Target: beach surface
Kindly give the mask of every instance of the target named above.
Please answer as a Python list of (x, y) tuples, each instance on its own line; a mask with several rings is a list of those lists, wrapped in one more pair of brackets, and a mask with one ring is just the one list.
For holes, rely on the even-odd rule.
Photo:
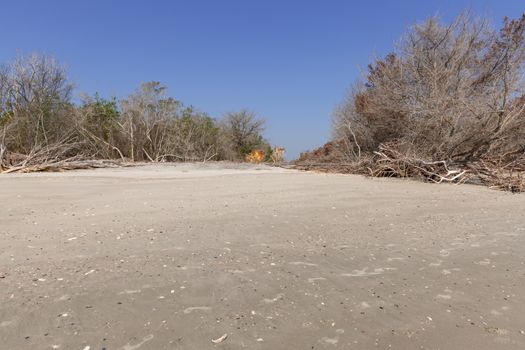
[(371, 179), (359, 176), (302, 172), (274, 167), (223, 163), (158, 165), (48, 173), (0, 175), (0, 349), (128, 350), (161, 349), (488, 349), (525, 349), (525, 196), (495, 191), (472, 185), (436, 185), (407, 180)]

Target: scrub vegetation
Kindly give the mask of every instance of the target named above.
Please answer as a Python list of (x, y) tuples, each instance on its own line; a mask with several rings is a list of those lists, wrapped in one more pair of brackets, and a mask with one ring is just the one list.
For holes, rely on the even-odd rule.
[(476, 181), (497, 188), (515, 191), (525, 191), (525, 84), (524, 75), (525, 53), (525, 14), (517, 19), (504, 19), (501, 30), (494, 30), (488, 22), (464, 13), (448, 25), (434, 17), (411, 27), (401, 39), (393, 52), (371, 63), (365, 73), (364, 78), (353, 86), (346, 99), (334, 113), (333, 126), (333, 140), (318, 150), (303, 154), (298, 163), (305, 167), (358, 173), (374, 176), (401, 177), (414, 177), (436, 182), (453, 182)]
[(83, 97), (81, 103), (72, 103), (73, 85), (69, 83), (65, 69), (54, 58), (37, 54), (17, 58), (14, 62), (2, 66), (0, 70), (0, 170), (5, 172), (61, 169), (65, 168), (104, 165), (91, 160), (115, 160), (129, 162), (201, 161), (216, 160), (243, 160), (253, 149), (272, 149), (263, 137), (264, 121), (248, 110), (229, 113), (217, 120), (191, 106), (187, 106), (167, 94), (167, 88), (158, 82), (148, 82), (143, 84), (131, 95), (121, 100), (104, 98), (97, 95)]

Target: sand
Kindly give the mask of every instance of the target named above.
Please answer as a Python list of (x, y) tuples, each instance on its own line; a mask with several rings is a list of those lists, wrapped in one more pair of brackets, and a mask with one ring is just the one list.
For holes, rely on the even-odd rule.
[(493, 191), (483, 187), (426, 184), (408, 180), (370, 179), (358, 176), (309, 173), (269, 167), (227, 164), (187, 164), (36, 174), (0, 175), (0, 349), (78, 349), (83, 350), (216, 349), (525, 349), (525, 196)]

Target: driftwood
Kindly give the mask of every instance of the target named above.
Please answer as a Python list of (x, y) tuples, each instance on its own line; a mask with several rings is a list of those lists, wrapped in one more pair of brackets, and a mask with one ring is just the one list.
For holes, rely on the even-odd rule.
[(39, 164), (10, 167), (0, 172), (1, 174), (14, 173), (46, 172), (60, 172), (70, 170), (89, 169), (100, 168), (115, 167), (132, 166), (132, 164), (116, 160), (79, 160), (68, 159), (64, 160)]
[(525, 192), (525, 154), (521, 156), (507, 154), (499, 157), (492, 157), (465, 164), (451, 161), (422, 159), (413, 152), (405, 151), (401, 152), (397, 149), (410, 149), (399, 145), (385, 144), (379, 146), (378, 150), (372, 154), (362, 154), (359, 158), (352, 162), (333, 161), (329, 162), (317, 162), (311, 158), (306, 161), (298, 161), (288, 167), (300, 170), (357, 174), (374, 177), (388, 177), (413, 178), (435, 183), (453, 183), (460, 184), (465, 182), (482, 184), (494, 189), (515, 192)]
[(376, 158), (374, 162), (375, 167), (370, 169), (370, 175), (376, 177), (405, 177), (418, 178), (437, 183), (447, 182), (452, 183), (462, 183), (469, 179), (469, 172), (465, 169), (458, 168), (454, 169), (445, 161), (441, 160), (437, 161), (427, 161), (410, 154), (404, 154), (392, 148), (385, 145), (380, 145), (378, 151), (374, 152)]
[(108, 167), (123, 166), (130, 165), (123, 160), (96, 160), (94, 157), (78, 153), (78, 147), (82, 144), (72, 139), (65, 139), (50, 146), (40, 147), (36, 146), (32, 148), (28, 154), (22, 154), (9, 151), (0, 144), (0, 173), (6, 174), (9, 173), (16, 173), (41, 172), (43, 171), (54, 172), (77, 169), (84, 169)]
[(525, 192), (525, 155), (511, 161), (505, 161), (501, 159), (488, 159), (477, 162), (470, 165), (471, 172), (475, 173), (481, 182), (489, 187), (489, 188), (501, 190), (510, 191), (514, 193), (521, 192)]

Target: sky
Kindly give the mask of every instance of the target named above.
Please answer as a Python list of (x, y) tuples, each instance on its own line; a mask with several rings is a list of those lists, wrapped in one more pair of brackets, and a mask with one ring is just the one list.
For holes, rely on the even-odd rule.
[(122, 0), (0, 0), (3, 34), (0, 40), (0, 63), (8, 62), (21, 55), (39, 53), (54, 56), (67, 68), (69, 77), (76, 87), (76, 97), (83, 93), (122, 98), (136, 90), (142, 82), (158, 81), (169, 88), (169, 95), (218, 119), (227, 112), (248, 108), (267, 121), (265, 135), (273, 144), (287, 148), (287, 159), (293, 159), (301, 152), (320, 146), (330, 139), (331, 114), (343, 100), (351, 85), (362, 76), (364, 70), (374, 57), (379, 57), (391, 51), (394, 44), (410, 25), (436, 14), (447, 22), (466, 9), (476, 15), (488, 18), (499, 28), (503, 16), (517, 17), (525, 11), (525, 2), (521, 0), (460, 0), (448, 1), (426, 0), (370, 0), (366, 1), (334, 0)]

